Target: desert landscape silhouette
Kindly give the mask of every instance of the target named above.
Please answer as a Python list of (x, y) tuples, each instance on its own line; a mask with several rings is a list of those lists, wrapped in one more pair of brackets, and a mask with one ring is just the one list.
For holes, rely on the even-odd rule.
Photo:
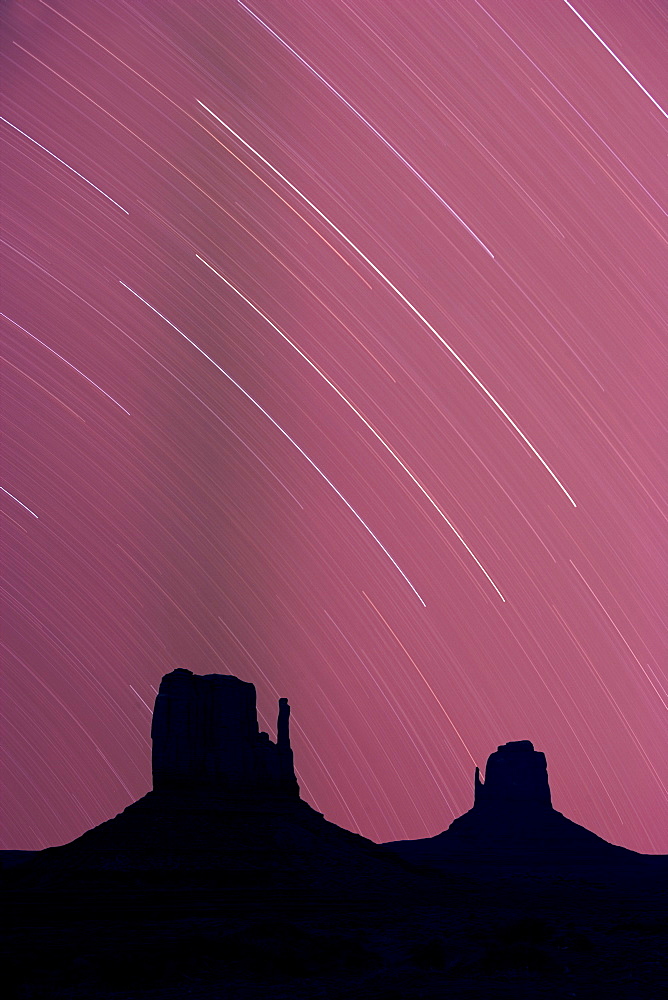
[(19, 998), (121, 998), (306, 997), (429, 998), (658, 997), (666, 978), (667, 856), (639, 854), (608, 843), (560, 814), (552, 805), (545, 756), (527, 740), (505, 743), (489, 756), (483, 782), (476, 768), (473, 807), (436, 837), (380, 845), (330, 823), (300, 797), (290, 742), (288, 700), (280, 698), (276, 742), (258, 729), (255, 686), (232, 675), (200, 675), (180, 668), (162, 677), (153, 717), (153, 789), (118, 815), (68, 844), (36, 852), (2, 852), (10, 929), (6, 939), (4, 966)]

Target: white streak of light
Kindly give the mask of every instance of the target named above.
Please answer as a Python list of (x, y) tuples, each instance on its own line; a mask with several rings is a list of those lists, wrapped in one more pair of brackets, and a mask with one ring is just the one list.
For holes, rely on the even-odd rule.
[(194, 255), (227, 285), (282, 337), (337, 394), (365, 425), (408, 475), (422, 493), (452, 530), (504, 602), (505, 598), (490, 576), (460, 534), (435, 501), (397, 454), (354, 405), (338, 388), (279, 327), (274, 324), (254, 303), (245, 296), (219, 272), (204, 260), (198, 253)]
[(290, 442), (319, 474), (348, 508), (378, 545), (395, 567), (418, 598), (423, 606), (426, 607), (425, 602), (404, 572), (363, 519), (323, 472), (299, 445), (255, 399), (201, 348), (161, 313), (151, 305), (136, 292), (121, 280), (120, 284), (133, 294), (157, 315), (167, 323), (201, 354), (237, 388), (242, 392), (244, 396), (260, 410), (263, 414)]
[(130, 213), (98, 187), (51, 151), (14, 125), (2, 116), (0, 116), (0, 120), (4, 121), (7, 124), (47, 153), (85, 182), (95, 189), (99, 193), (127, 215)]
[(6, 319), (56, 356), (102, 393), (129, 416), (132, 415), (121, 404), (87, 376), (58, 353), (24, 328), (3, 313), (0, 313), (0, 317)]
[(381, 141), (437, 199), (457, 220), (493, 260), (495, 256), (485, 244), (433, 187), (385, 137), (312, 66), (293, 48), (255, 13), (240, 0), (236, 0), (242, 7), (288, 50), (340, 100), (351, 110), (356, 117), (378, 137)]
[(152, 710), (149, 706), (134, 688), (132, 685), (128, 685), (133, 692), (142, 703), (146, 707), (150, 714), (152, 714)]
[(577, 505), (556, 475), (510, 416), (487, 388), (459, 356), (451, 346), (378, 267), (321, 211), (294, 185), (258, 152), (205, 105), (200, 100), (196, 101), (231, 134), (255, 155), (300, 197), (358, 254), (440, 342), (481, 389), (538, 459), (575, 508)]
[(603, 46), (606, 50), (615, 60), (664, 116), (668, 118), (668, 114), (664, 110), (612, 50), (571, 4), (568, 0), (563, 0), (568, 7)]
[(3, 487), (0, 486), (0, 489), (8, 495), (36, 518), (38, 518), (38, 515), (7, 490)]

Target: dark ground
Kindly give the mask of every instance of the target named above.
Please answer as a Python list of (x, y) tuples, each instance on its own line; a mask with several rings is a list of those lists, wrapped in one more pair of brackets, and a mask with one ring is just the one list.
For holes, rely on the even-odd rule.
[(582, 1000), (660, 1000), (668, 981), (666, 892), (660, 884), (589, 880), (580, 876), (547, 874), (474, 877), (465, 875), (421, 874), (398, 861), (395, 885), (341, 874), (336, 892), (329, 869), (311, 884), (270, 886), (245, 871), (156, 874), (140, 889), (134, 874), (114, 871), (97, 886), (55, 884), (48, 889), (44, 875), (30, 876), (28, 863), (9, 873), (8, 910), (12, 926), (3, 965), (22, 1000), (72, 998), (159, 1000), (184, 997), (203, 998), (354, 998), (394, 1000), (429, 998), (514, 1000), (576, 997)]

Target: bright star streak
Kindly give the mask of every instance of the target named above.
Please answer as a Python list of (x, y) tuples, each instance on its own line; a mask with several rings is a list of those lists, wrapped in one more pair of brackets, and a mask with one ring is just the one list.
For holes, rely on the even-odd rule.
[(435, 501), (397, 454), (354, 405), (338, 388), (308, 357), (305, 353), (250, 300), (245, 296), (229, 281), (198, 254), (194, 255), (227, 285), (285, 340), (307, 363), (337, 394), (365, 425), (408, 475), (418, 488), (455, 534), (504, 602), (505, 598), (490, 576), (460, 534)]
[(407, 576), (382, 543), (362, 518), (326, 475), (297, 443), (259, 403), (237, 382), (201, 348), (161, 313), (121, 280), (120, 284), (134, 295), (157, 315), (167, 323), (201, 354), (237, 388), (241, 391), (286, 438), (300, 453), (319, 474), (354, 515), (392, 563), (418, 598), (425, 608), (426, 604)]
[(569, 8), (579, 19), (602, 45), (628, 75), (651, 101), (664, 116), (668, 118), (668, 114), (664, 110), (614, 52), (571, 4), (568, 0), (563, 0)]
[(378, 137), (381, 141), (437, 199), (457, 220), (493, 260), (495, 255), (433, 187), (387, 139), (332, 85), (292, 47), (249, 8), (240, 0), (236, 1), (274, 37), (287, 49), (312, 73), (339, 99), (351, 110), (356, 117)]
[(220, 118), (199, 100), (196, 101), (231, 134), (255, 155), (315, 211), (372, 269), (441, 343), (475, 382), (509, 423), (538, 459), (575, 508), (576, 503), (556, 475), (510, 416), (492, 394), (443, 337), (377, 266), (319, 209), (294, 185), (257, 151)]
[(71, 166), (33, 138), (0, 115), (0, 119), (32, 142), (59, 162), (112, 203), (128, 216), (129, 212), (103, 191)]
[(0, 490), (1, 490), (9, 496), (30, 513), (36, 518), (38, 518), (38, 515), (23, 503), (16, 497), (3, 487), (0, 486)]
[(53, 354), (71, 368), (102, 393), (129, 416), (131, 415), (129, 411), (123, 407), (120, 403), (82, 372), (53, 349), (46, 344), (19, 324), (3, 313), (0, 313), (0, 317), (4, 318)]

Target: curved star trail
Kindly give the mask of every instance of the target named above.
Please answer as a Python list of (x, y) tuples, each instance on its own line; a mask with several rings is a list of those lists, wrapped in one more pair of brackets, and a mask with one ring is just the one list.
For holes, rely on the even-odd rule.
[(547, 754), (555, 807), (612, 842), (645, 852), (668, 851), (667, 687), (662, 597), (666, 586), (665, 463), (666, 78), (663, 63), (668, 24), (658, 3), (556, 0), (533, 7), (517, 0), (192, 1), (26, 0), (2, 6), (4, 218), (2, 307), (4, 428), (2, 474), (5, 847), (31, 849), (65, 842), (116, 813), (150, 786), (150, 710), (161, 675), (175, 667), (235, 673), (257, 685), (261, 719), (273, 735), (276, 696), (289, 695), (301, 793), (331, 820), (379, 841), (436, 834), (471, 805), (473, 772), (501, 742), (527, 738)]

